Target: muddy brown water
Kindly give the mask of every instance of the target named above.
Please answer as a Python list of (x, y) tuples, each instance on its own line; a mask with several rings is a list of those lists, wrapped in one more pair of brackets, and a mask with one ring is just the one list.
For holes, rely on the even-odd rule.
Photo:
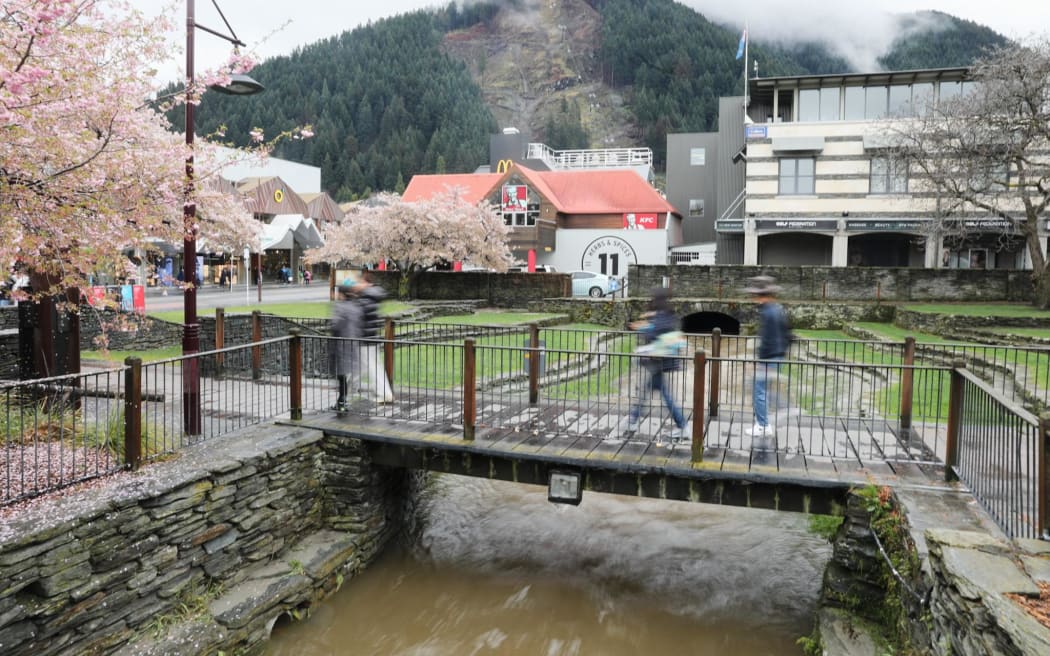
[(758, 656), (802, 653), (795, 639), (810, 632), (822, 574), (831, 552), (829, 543), (808, 532), (804, 515), (585, 493), (580, 507), (549, 504), (544, 488), (450, 476), (436, 476), (419, 504), (417, 537), (406, 546), (395, 547), (301, 621), (278, 622), (265, 653), (274, 656), (344, 654), (442, 656), (491, 654), (557, 656), (663, 654)]

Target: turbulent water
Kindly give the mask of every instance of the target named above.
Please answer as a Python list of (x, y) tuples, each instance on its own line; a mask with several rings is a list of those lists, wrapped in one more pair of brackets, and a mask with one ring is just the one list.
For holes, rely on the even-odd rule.
[(436, 475), (419, 507), (422, 534), (411, 548), (392, 550), (313, 612), (306, 620), (276, 627), (267, 654), (402, 654), (423, 656), (489, 654), (559, 656), (681, 653), (743, 656), (799, 654), (795, 640), (812, 629), (811, 616), (831, 546), (808, 532), (804, 515), (586, 493), (579, 508), (547, 503), (545, 488)]

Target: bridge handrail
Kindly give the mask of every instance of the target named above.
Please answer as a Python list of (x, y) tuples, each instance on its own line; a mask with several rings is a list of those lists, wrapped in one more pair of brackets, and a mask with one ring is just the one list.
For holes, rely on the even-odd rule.
[(1010, 537), (1046, 538), (1050, 523), (1046, 444), (1050, 444), (1050, 415), (1039, 418), (1008, 398), (976, 375), (960, 367), (953, 370), (953, 415), (946, 458), (946, 475), (956, 476), (968, 486), (975, 497)]

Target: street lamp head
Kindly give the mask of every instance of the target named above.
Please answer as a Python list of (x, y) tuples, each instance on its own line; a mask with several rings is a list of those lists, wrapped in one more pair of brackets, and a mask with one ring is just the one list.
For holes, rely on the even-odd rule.
[(232, 74), (229, 84), (223, 85), (211, 85), (209, 89), (228, 95), (252, 95), (260, 92), (265, 89), (259, 82), (248, 76), (243, 74)]

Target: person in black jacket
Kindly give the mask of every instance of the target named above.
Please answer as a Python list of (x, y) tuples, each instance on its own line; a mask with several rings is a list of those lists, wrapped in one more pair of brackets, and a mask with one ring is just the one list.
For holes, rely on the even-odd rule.
[(367, 389), (372, 392), (380, 403), (392, 403), (394, 399), (393, 393), (386, 374), (383, 360), (381, 356), (380, 343), (375, 340), (381, 337), (381, 331), (384, 321), (379, 312), (379, 303), (387, 296), (381, 287), (371, 284), (365, 274), (355, 280), (352, 289), (353, 302), (357, 310), (357, 337), (363, 340), (357, 350), (352, 374), (355, 390), (363, 380), (367, 380)]
[(767, 389), (770, 376), (776, 374), (780, 362), (785, 358), (790, 346), (790, 330), (785, 310), (776, 300), (776, 296), (780, 289), (773, 278), (766, 276), (757, 276), (750, 279), (750, 284), (745, 290), (758, 305), (758, 316), (759, 320), (756, 369), (753, 384), (753, 410), (755, 423), (748, 434), (752, 437), (771, 437), (775, 435), (775, 429), (769, 425), (767, 406)]

